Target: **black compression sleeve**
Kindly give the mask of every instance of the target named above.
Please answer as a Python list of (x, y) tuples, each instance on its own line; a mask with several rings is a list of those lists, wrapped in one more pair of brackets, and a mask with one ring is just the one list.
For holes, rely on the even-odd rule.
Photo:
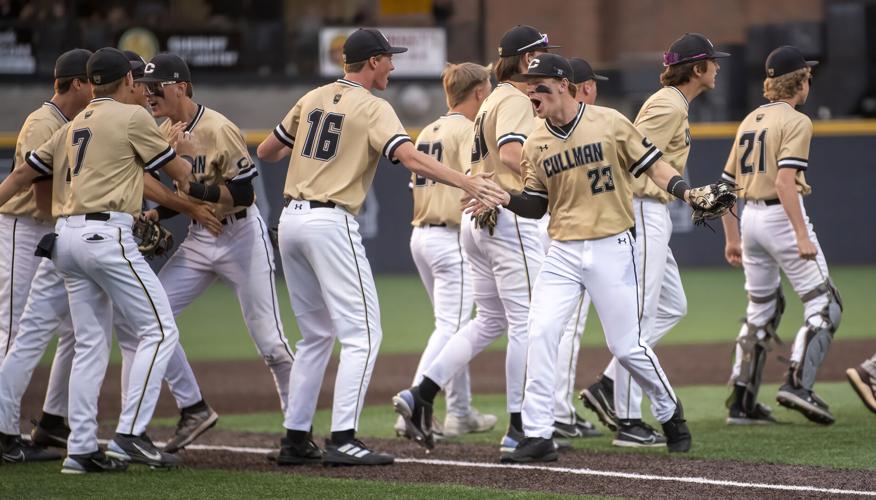
[(220, 188), (217, 186), (210, 186), (200, 183), (190, 183), (189, 186), (188, 195), (201, 201), (214, 202), (218, 202), (220, 198)]
[(157, 206), (155, 209), (157, 213), (160, 220), (171, 218), (177, 215), (180, 213), (168, 207), (162, 206)]
[(680, 176), (676, 175), (669, 180), (667, 187), (667, 191), (669, 192), (679, 199), (684, 200), (684, 192), (690, 189), (690, 185)]
[(507, 208), (516, 214), (522, 217), (535, 219), (539, 219), (547, 212), (548, 200), (539, 196), (527, 195), (524, 191), (518, 195), (511, 195)]
[(242, 181), (240, 182), (226, 182), (226, 186), (230, 193), (234, 206), (250, 206), (254, 201), (254, 189), (250, 181)]

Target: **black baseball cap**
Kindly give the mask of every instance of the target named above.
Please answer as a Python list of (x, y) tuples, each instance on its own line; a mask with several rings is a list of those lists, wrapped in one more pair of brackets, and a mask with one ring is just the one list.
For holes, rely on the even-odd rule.
[(349, 64), (367, 60), (371, 57), (383, 54), (394, 54), (403, 53), (409, 50), (405, 47), (399, 47), (391, 46), (388, 39), (383, 33), (376, 29), (370, 28), (361, 28), (349, 35), (343, 46), (344, 63)]
[(674, 42), (668, 51), (664, 53), (663, 66), (669, 66), (689, 62), (711, 59), (729, 57), (731, 54), (715, 50), (711, 41), (703, 35), (698, 33), (686, 33)]
[(546, 53), (539, 55), (530, 62), (526, 73), (514, 75), (511, 80), (515, 81), (524, 81), (537, 78), (548, 78), (567, 79), (572, 80), (574, 75), (573, 69), (570, 63), (565, 57), (555, 54)]
[(767, 57), (765, 66), (767, 76), (771, 78), (778, 77), (791, 72), (807, 67), (812, 67), (817, 65), (819, 61), (810, 60), (806, 60), (798, 48), (791, 46), (782, 46), (773, 50)]
[(183, 59), (179, 55), (168, 53), (163, 53), (155, 56), (144, 66), (144, 75), (137, 80), (142, 83), (161, 82), (191, 82), (191, 74), (189, 68)]
[(506, 32), (501, 38), (498, 52), (500, 57), (510, 57), (538, 50), (542, 50), (562, 47), (557, 45), (549, 45), (548, 35), (540, 33), (536, 28), (528, 25), (517, 25)]
[(91, 51), (77, 48), (63, 53), (57, 58), (54, 69), (54, 79), (73, 77), (83, 77), (87, 75), (87, 64), (89, 59), (92, 55)]
[(98, 85), (102, 85), (110, 83), (124, 77), (132, 68), (127, 56), (119, 50), (111, 47), (106, 47), (98, 50), (90, 57), (87, 63), (87, 75), (92, 84)]
[(132, 75), (135, 80), (139, 79), (143, 76), (146, 63), (144, 59), (141, 56), (134, 52), (129, 50), (125, 50), (124, 53), (130, 62), (131, 66)]
[(594, 80), (605, 81), (610, 80), (606, 77), (595, 73), (590, 65), (586, 60), (579, 58), (570, 58), (569, 61), (573, 71), (573, 75), (571, 82), (576, 84), (584, 82), (588, 80)]

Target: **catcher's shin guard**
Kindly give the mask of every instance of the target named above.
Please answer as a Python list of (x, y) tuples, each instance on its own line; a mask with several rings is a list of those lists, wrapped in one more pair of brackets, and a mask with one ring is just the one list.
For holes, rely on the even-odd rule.
[[(771, 350), (773, 342), (782, 343), (776, 333), (785, 308), (785, 299), (780, 286), (773, 294), (763, 297), (748, 296), (750, 301), (756, 303), (768, 303), (775, 300), (775, 306), (772, 317), (763, 325), (755, 325), (745, 321), (736, 340), (742, 354), (739, 373), (733, 381), (736, 386), (743, 387), (741, 405), (742, 409), (747, 412), (754, 411), (757, 401), (757, 397), (762, 380), (762, 375), (767, 357), (767, 353)], [(738, 395), (736, 390), (727, 403), (728, 407)]]
[(841, 321), (842, 309), (842, 301), (837, 290), (830, 280), (801, 296), (801, 300), (807, 302), (819, 296), (827, 294), (828, 302), (821, 311), (806, 318), (804, 325), (798, 334), (805, 336), (804, 351), (800, 362), (792, 362), (789, 372), (789, 383), (796, 388), (803, 388), (811, 391), (814, 385), (817, 372), (826, 356), (835, 333)]

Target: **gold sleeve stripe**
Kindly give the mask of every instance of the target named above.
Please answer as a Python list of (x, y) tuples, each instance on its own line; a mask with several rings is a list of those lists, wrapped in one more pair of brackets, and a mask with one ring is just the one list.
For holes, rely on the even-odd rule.
[(282, 124), (278, 124), (273, 132), (279, 141), (289, 148), (294, 148), (294, 138), (287, 133)]
[(787, 157), (778, 160), (777, 164), (778, 168), (794, 168), (800, 170), (806, 170), (808, 166), (808, 160), (803, 158)]
[(513, 133), (508, 133), (498, 138), (497, 142), (497, 146), (500, 147), (507, 143), (514, 142), (524, 143), (527, 138), (527, 136), (523, 134)]
[(654, 146), (646, 151), (645, 155), (631, 166), (629, 170), (632, 175), (637, 178), (649, 168), (662, 156), (662, 152)]
[(546, 192), (538, 191), (531, 189), (528, 188), (523, 190), (524, 193), (528, 195), (542, 197), (540, 198), (548, 199), (548, 196)]
[(722, 171), (722, 180), (735, 184), (736, 184), (736, 179), (734, 175), (726, 171)]
[(145, 170), (149, 172), (154, 171), (162, 167), (171, 161), (176, 155), (175, 151), (172, 147), (168, 146), (165, 150), (150, 161), (146, 163)]
[(247, 182), (253, 178), (259, 175), (257, 170), (254, 165), (253, 165), (241, 171), (235, 176), (228, 181), (232, 183), (242, 182), (246, 181)]
[(52, 176), (53, 171), (51, 167), (48, 166), (32, 151), (26, 155), (26, 163), (30, 166), (40, 174), (46, 176)]
[(383, 149), (383, 155), (388, 159), (394, 163), (398, 163), (398, 160), (394, 159), (394, 154), (396, 149), (402, 144), (406, 142), (413, 142), (410, 137), (406, 134), (397, 134), (392, 137), (387, 142)]

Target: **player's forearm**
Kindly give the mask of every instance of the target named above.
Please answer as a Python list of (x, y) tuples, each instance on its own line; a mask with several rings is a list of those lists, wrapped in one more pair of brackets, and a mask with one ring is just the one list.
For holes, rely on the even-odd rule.
[[(645, 173), (657, 186), (683, 200), (687, 201), (686, 196), (686, 192), (689, 187), (686, 182), (680, 185), (676, 185), (673, 179), (680, 174), (669, 164), (661, 160), (657, 160)], [(685, 189), (678, 189), (680, 187)]]
[(790, 182), (786, 179), (787, 175), (782, 175), (784, 169), (780, 169), (779, 176), (775, 185), (777, 193), (783, 208), (791, 223), (797, 237), (808, 237), (808, 231), (804, 221), (796, 184), (791, 176)]
[(509, 169), (517, 174), (522, 176), (523, 171), (521, 166), (522, 154), (522, 145), (518, 142), (510, 142), (503, 145), (499, 149), (499, 157), (501, 162)]
[(260, 160), (270, 162), (278, 162), (291, 153), (291, 149), (279, 141), (273, 134), (269, 134), (259, 145), (257, 149), (257, 156)]
[(182, 185), (187, 184), (190, 180), (192, 169), (192, 164), (188, 161), (179, 156), (177, 156), (162, 168), (173, 180)]
[(517, 195), (511, 194), (509, 202), (505, 206), (514, 213), (522, 217), (534, 219), (539, 219), (544, 216), (547, 211), (549, 201), (545, 198), (528, 194), (524, 191)]
[(29, 167), (20, 167), (13, 170), (0, 185), (0, 206), (4, 205), (7, 201), (24, 188), (29, 187), (33, 179), (37, 175), (35, 171)]
[(738, 223), (737, 219), (729, 212), (722, 217), (722, 224), (724, 229), (725, 241), (732, 244), (739, 243), (741, 239)]

